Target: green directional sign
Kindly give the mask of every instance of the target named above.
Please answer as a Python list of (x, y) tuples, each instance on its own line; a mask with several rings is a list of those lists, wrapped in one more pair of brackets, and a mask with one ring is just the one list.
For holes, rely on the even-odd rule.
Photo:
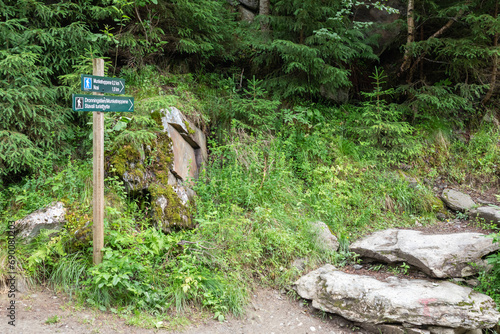
[(100, 76), (98, 76), (81, 74), (81, 91), (92, 92), (108, 93), (117, 94), (125, 94), (125, 80), (123, 79)]
[(103, 96), (99, 95), (94, 95), (72, 94), (72, 105), (73, 111), (81, 111), (104, 112), (134, 112), (134, 97)]

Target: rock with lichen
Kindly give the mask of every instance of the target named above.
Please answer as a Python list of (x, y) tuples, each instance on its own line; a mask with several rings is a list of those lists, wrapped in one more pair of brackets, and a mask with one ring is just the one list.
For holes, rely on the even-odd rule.
[(207, 159), (207, 153), (205, 135), (182, 115), (176, 108), (169, 109), (152, 112), (151, 117), (164, 129), (157, 132), (154, 140), (148, 145), (140, 145), (126, 144), (116, 150), (114, 155), (109, 159), (108, 172), (118, 175), (125, 185), (127, 193), (145, 198), (149, 196), (150, 211), (154, 223), (165, 232), (178, 228), (190, 228), (194, 226), (191, 215), (195, 193), (190, 187), (191, 181), (197, 178), (203, 162)]
[(466, 287), (459, 286), (448, 281), (436, 282), (425, 280), (410, 280), (390, 277), (382, 281), (370, 276), (358, 275), (343, 272), (330, 265), (326, 265), (301, 277), (294, 285), (295, 291), (303, 298), (312, 300), (312, 306), (323, 311), (338, 314), (345, 318), (358, 323), (375, 325), (373, 326), (401, 324), (405, 334), (408, 329), (426, 329), (432, 327), (431, 333), (438, 333), (438, 330), (452, 329), (462, 333), (471, 330), (491, 328), (498, 323), (500, 315), (493, 300), (489, 297)]
[(474, 208), (476, 204), (469, 195), (452, 189), (444, 189), (441, 198), (446, 204), (449, 208), (456, 211), (465, 212)]
[(403, 262), (416, 267), (431, 277), (443, 278), (458, 277), (466, 277), (476, 274), (486, 266), (483, 257), (499, 249), (498, 244), (493, 242), (492, 238), (487, 238), (484, 234), (468, 232), (464, 233), (440, 234), (425, 234), (420, 231), (392, 229), (375, 232), (355, 242), (350, 246), (350, 250), (363, 257), (387, 263), (396, 263)]
[(40, 209), (17, 221), (14, 224), (15, 229), (20, 237), (28, 241), (30, 241), (38, 235), (41, 229), (59, 230), (65, 223), (66, 208), (62, 202), (56, 202), (44, 208)]
[(475, 218), (479, 218), (482, 219), (486, 223), (496, 224), (500, 224), (500, 207), (491, 205), (493, 206), (488, 206), (480, 207), (475, 210), (471, 210), (471, 216)]

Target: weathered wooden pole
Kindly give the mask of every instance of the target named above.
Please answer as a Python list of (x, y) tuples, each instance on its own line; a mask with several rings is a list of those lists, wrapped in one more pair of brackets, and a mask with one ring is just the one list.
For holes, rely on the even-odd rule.
[[(104, 245), (104, 112), (93, 112), (93, 260), (94, 264), (98, 264), (102, 262), (102, 249)], [(99, 58), (100, 59), (93, 59), (93, 75), (100, 76), (104, 76), (104, 60)], [(94, 92), (93, 95), (102, 95), (104, 94)]]

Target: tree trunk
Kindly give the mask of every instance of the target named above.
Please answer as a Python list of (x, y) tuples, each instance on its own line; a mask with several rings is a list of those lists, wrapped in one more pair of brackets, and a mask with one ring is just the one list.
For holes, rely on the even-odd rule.
[[(464, 10), (462, 8), (457, 14), (456, 16), (452, 18), (442, 27), (431, 36), (427, 39), (429, 40), (432, 38), (437, 38), (442, 35), (445, 31), (451, 27), (455, 21), (456, 21), (464, 14)], [(411, 67), (410, 72), (408, 76), (408, 82), (410, 82), (414, 72), (420, 62), (424, 58), (427, 53), (427, 51), (423, 51), (415, 61)], [(405, 71), (409, 67), (403, 68), (404, 62), (401, 67), (401, 71)], [(469, 4), (471, 0), (468, 0), (464, 3), (467, 5)], [(409, 66), (409, 61), (407, 65)]]
[(262, 18), (261, 19), (261, 31), (266, 32), (270, 30), (268, 22), (266, 22), (267, 18), (270, 14), (270, 0), (260, 0), (259, 3), (259, 15), (263, 16), (267, 16)]
[(406, 47), (402, 65), (400, 69), (401, 72), (405, 71), (409, 68), (411, 59), (411, 55), (410, 50), (411, 45), (414, 41), (415, 37), (414, 11), (414, 0), (409, 0), (407, 10), (407, 17), (408, 33)]
[[(492, 65), (492, 70), (490, 82), (490, 87), (487, 93), (483, 99), (482, 102), (484, 104), (488, 102), (492, 96), (495, 89), (498, 70), (498, 57), (496, 53), (493, 56), (492, 61), (493, 67)], [(493, 47), (495, 50), (498, 46), (499, 34), (500, 33), (496, 32), (493, 38)], [(498, 16), (499, 3), (498, 0), (497, 0), (495, 8), (494, 18), (496, 19)]]

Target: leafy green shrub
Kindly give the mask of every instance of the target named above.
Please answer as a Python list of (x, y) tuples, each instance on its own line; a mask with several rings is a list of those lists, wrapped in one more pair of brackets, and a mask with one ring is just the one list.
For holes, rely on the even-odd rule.
[(328, 120), (325, 114), (331, 113), (331, 110), (320, 105), (312, 104), (307, 105), (297, 105), (292, 109), (288, 109), (282, 110), (283, 116), (283, 125), (280, 129), (279, 136), (281, 140), (282, 149), (285, 153), (287, 159), (291, 164), (296, 175), (305, 180), (316, 166), (323, 164), (328, 165), (332, 163), (338, 154), (335, 143), (340, 138), (338, 128), (335, 124), (337, 119)]
[(84, 287), (83, 296), (91, 304), (101, 308), (120, 307), (129, 310), (146, 310), (152, 312), (166, 312), (170, 307), (174, 307), (178, 312), (191, 305), (199, 305), (205, 307), (220, 316), (230, 311), (236, 314), (241, 313), (242, 300), (238, 297), (237, 291), (228, 286), (228, 280), (220, 273), (210, 268), (199, 259), (200, 253), (204, 248), (197, 243), (189, 241), (191, 234), (182, 232), (166, 235), (154, 228), (149, 227), (134, 235), (111, 230), (107, 239), (107, 247), (103, 248), (104, 255), (102, 263), (91, 268), (86, 281), (82, 283)]
[(500, 134), (499, 129), (492, 125), (485, 124), (477, 130), (471, 137), (466, 149), (466, 158), (471, 172), (486, 175), (494, 175), (500, 165)]
[[(102, 263), (90, 271), (90, 279), (84, 283), (89, 294), (87, 300), (90, 304), (107, 307), (118, 304), (120, 306), (136, 303), (138, 309), (144, 309), (148, 307), (161, 310), (164, 306), (164, 296), (156, 291), (155, 287), (151, 285), (150, 278), (151, 272), (136, 258), (131, 256), (131, 252), (126, 250), (116, 251), (106, 248), (103, 249), (104, 255)], [(131, 250), (135, 252), (136, 248)]]
[(68, 203), (78, 202), (83, 203), (89, 203), (92, 190), (92, 172), (91, 161), (83, 161), (75, 163), (68, 159), (66, 165), (59, 172), (54, 173), (50, 170), (52, 166), (48, 166), (40, 169), (35, 174), (30, 177), (26, 177), (22, 183), (13, 184), (3, 190), (5, 200), (0, 203), (0, 209), (9, 210), (9, 214), (11, 218), (20, 218), (55, 201), (62, 201)]
[(197, 240), (203, 241), (214, 249), (203, 257), (223, 273), (228, 274), (232, 284), (239, 282), (247, 286), (253, 286), (254, 279), (266, 285), (277, 286), (287, 286), (299, 274), (298, 270), (291, 265), (296, 258), (307, 258), (310, 267), (327, 260), (334, 261), (338, 259), (334, 252), (324, 252), (315, 242), (315, 237), (307, 218), (294, 216), (289, 212), (281, 210), (277, 207), (263, 208), (258, 207), (247, 219), (241, 210), (237, 209), (231, 214), (220, 215), (216, 213), (208, 214), (197, 219), (199, 223), (199, 232), (196, 236)]
[(346, 256), (322, 251), (315, 242), (314, 232), (309, 222), (313, 220), (311, 207), (304, 204), (304, 182), (295, 176), (291, 165), (282, 152), (283, 142), (278, 138), (259, 136), (255, 138), (237, 129), (226, 145), (212, 147), (213, 159), (202, 174), (195, 187), (198, 196), (196, 221), (200, 224), (196, 239), (213, 246), (214, 250), (206, 255), (206, 260), (215, 265), (221, 272), (237, 274), (237, 279), (248, 284), (252, 284), (252, 277), (267, 284), (283, 286), (288, 284), (299, 273), (291, 264), (296, 258), (308, 257), (310, 266), (329, 260), (339, 263)]

